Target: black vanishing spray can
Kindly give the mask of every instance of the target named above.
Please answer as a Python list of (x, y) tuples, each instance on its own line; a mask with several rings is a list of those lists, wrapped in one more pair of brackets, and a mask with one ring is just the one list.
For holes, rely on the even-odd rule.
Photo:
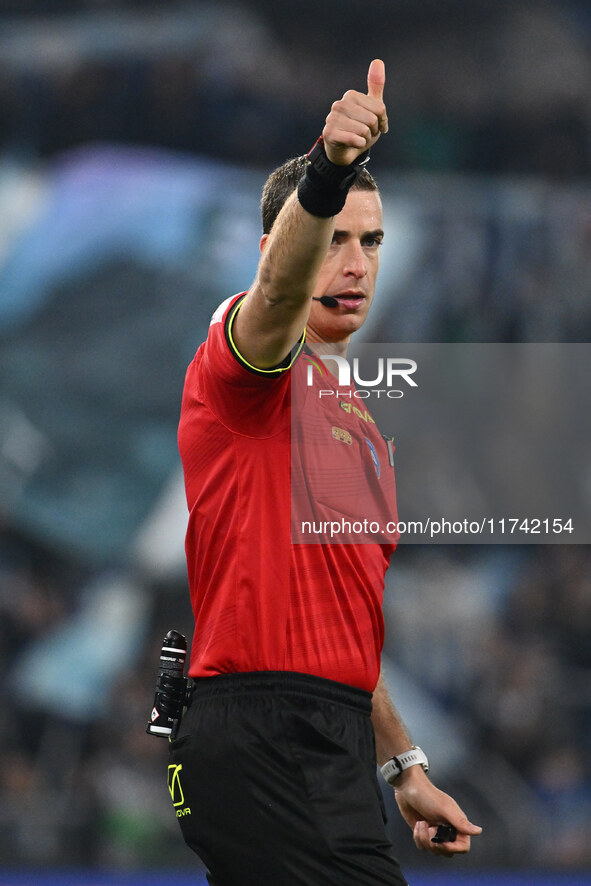
[(163, 641), (157, 675), (155, 696), (153, 708), (146, 729), (147, 733), (158, 736), (175, 738), (179, 728), (184, 708), (190, 701), (190, 684), (184, 675), (187, 646), (186, 638), (179, 632), (171, 630), (166, 635)]

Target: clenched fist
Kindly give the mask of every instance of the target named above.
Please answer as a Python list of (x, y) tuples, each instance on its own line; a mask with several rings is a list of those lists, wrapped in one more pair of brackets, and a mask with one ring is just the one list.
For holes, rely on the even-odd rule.
[(382, 60), (376, 59), (371, 62), (368, 72), (367, 82), (368, 90), (366, 94), (352, 90), (347, 91), (340, 100), (333, 103), (322, 134), (326, 153), (329, 160), (338, 165), (350, 165), (362, 153), (371, 148), (382, 134), (388, 132), (388, 125), (386, 109), (383, 99), (383, 91), (385, 83), (385, 66)]

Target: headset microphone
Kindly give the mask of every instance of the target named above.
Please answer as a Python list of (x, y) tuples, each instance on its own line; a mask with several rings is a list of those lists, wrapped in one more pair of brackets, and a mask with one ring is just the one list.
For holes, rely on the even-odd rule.
[(339, 303), (338, 299), (327, 295), (325, 295), (319, 298), (313, 297), (313, 300), (320, 301), (324, 306), (328, 308), (332, 308), (337, 307)]

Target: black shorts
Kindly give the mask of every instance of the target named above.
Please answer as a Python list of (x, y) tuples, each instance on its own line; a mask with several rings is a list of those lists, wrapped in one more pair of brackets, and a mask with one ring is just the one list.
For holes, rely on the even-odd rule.
[(170, 743), (169, 787), (183, 837), (208, 868), (208, 882), (216, 886), (407, 886), (386, 834), (383, 801), (377, 779), (374, 737), (371, 721), (371, 695), (361, 690), (312, 676), (278, 672), (257, 673), (224, 675), (197, 681), (193, 702), (183, 721), (178, 738)]

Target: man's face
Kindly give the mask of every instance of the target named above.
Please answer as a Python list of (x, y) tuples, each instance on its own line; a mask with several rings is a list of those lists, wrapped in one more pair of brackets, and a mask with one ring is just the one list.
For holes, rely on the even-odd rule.
[(339, 303), (337, 307), (326, 307), (317, 301), (313, 301), (307, 326), (307, 337), (309, 341), (342, 342), (348, 341), (350, 335), (361, 327), (365, 320), (373, 298), (379, 263), (379, 247), (383, 237), (381, 199), (376, 191), (354, 190), (349, 193), (343, 210), (336, 216), (334, 237), (320, 270), (314, 295), (317, 299), (324, 295), (336, 297)]

